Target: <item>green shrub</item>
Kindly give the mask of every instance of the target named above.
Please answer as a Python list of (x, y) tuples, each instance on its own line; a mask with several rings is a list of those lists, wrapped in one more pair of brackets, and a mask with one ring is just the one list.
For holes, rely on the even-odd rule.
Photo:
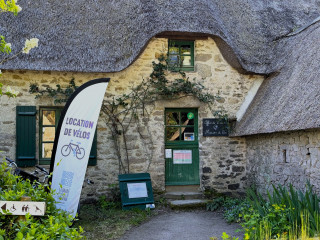
[(239, 222), (243, 220), (243, 213), (249, 211), (247, 210), (251, 207), (250, 206), (249, 202), (245, 199), (239, 199), (235, 198), (235, 199), (230, 198), (230, 200), (225, 203), (224, 206), (224, 217), (228, 223), (237, 222)]
[(17, 221), (18, 216), (0, 214), (0, 240), (5, 239), (15, 239), (19, 240), (26, 239), (82, 239), (82, 228), (77, 229), (71, 227), (73, 220), (71, 216), (67, 214), (67, 212), (60, 210), (55, 207), (55, 201), (51, 193), (45, 190), (48, 186), (39, 185), (35, 187), (28, 181), (24, 181), (19, 177), (11, 174), (7, 167), (6, 163), (2, 163), (0, 166), (0, 200), (15, 201), (20, 201), (22, 196), (27, 196), (31, 197), (31, 201), (42, 201), (46, 202), (46, 211), (45, 216), (33, 216), (26, 214), (26, 221)]
[(228, 223), (235, 222), (240, 222), (242, 218), (242, 212), (245, 212), (250, 206), (247, 200), (245, 199), (237, 198), (225, 197), (219, 197), (212, 200), (207, 203), (206, 209), (210, 211), (215, 211), (219, 209), (223, 209), (224, 213), (224, 217)]
[(265, 235), (266, 225), (270, 230), (271, 236), (275, 236), (279, 235), (288, 234), (292, 226), (287, 217), (289, 209), (282, 205), (273, 204), (266, 209), (266, 216), (261, 216), (259, 212), (252, 207), (248, 209), (250, 210), (245, 212), (243, 216), (243, 220), (242, 226), (245, 230), (245, 234), (251, 238), (247, 239), (264, 239), (260, 237)]
[(215, 211), (221, 208), (221, 206), (222, 208), (225, 200), (225, 197), (219, 197), (217, 198), (216, 198), (208, 202), (206, 206), (206, 209), (210, 211)]

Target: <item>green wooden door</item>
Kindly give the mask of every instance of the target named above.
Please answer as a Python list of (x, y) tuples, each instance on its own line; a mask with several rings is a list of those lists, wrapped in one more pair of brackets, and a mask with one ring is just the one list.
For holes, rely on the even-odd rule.
[(198, 113), (197, 109), (185, 108), (181, 109), (165, 109), (165, 150), (166, 172), (166, 185), (188, 185), (199, 184), (199, 158), (198, 135)]

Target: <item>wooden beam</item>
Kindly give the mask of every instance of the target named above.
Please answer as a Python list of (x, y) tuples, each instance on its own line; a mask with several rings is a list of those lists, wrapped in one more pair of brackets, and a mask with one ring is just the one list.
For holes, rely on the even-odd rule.
[(163, 32), (158, 34), (154, 37), (159, 38), (166, 38), (176, 40), (206, 40), (208, 39), (208, 35), (203, 33), (199, 33), (181, 32)]

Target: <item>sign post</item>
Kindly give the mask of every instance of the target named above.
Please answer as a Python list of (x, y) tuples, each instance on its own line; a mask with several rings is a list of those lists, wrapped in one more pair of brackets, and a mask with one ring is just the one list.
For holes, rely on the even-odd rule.
[(2, 214), (19, 215), (23, 217), (19, 220), (23, 220), (25, 215), (28, 213), (31, 215), (36, 216), (44, 216), (46, 208), (46, 203), (44, 202), (32, 202), (30, 197), (26, 197), (30, 201), (24, 201), (23, 199), (25, 199), (23, 196), (21, 201), (0, 201), (0, 211)]

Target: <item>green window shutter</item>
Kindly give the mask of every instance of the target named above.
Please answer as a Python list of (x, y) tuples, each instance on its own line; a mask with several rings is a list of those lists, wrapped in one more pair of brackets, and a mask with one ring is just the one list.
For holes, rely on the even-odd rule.
[(97, 165), (97, 131), (96, 129), (93, 141), (92, 146), (90, 153), (88, 164), (88, 166), (93, 166)]
[(36, 106), (17, 106), (16, 109), (16, 162), (19, 167), (25, 167), (34, 166), (36, 163)]

